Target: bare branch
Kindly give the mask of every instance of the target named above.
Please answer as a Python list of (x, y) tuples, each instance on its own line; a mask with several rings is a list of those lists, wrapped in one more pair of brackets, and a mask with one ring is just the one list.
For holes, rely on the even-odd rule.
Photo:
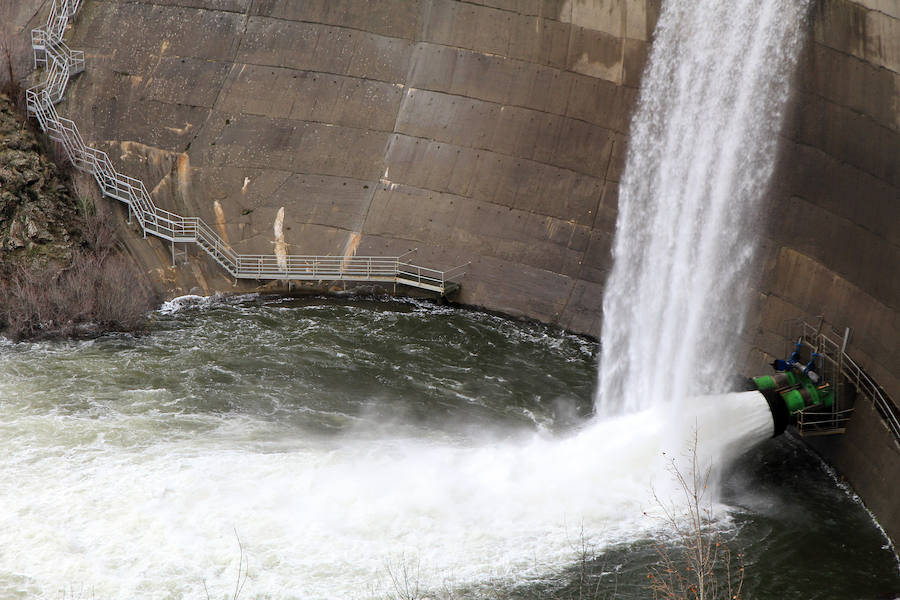
[[(744, 570), (742, 562), (737, 568), (732, 564), (730, 551), (713, 523), (712, 501), (707, 497), (712, 469), (700, 467), (698, 460), (698, 444), (696, 428), (688, 449), (690, 470), (686, 473), (679, 468), (675, 460), (671, 458), (668, 468), (679, 488), (684, 504), (680, 509), (670, 503), (662, 502), (654, 490), (653, 497), (662, 510), (667, 527), (676, 534), (677, 550), (662, 542), (657, 545), (658, 564), (648, 571), (649, 586), (655, 598), (667, 600), (717, 600), (721, 598), (740, 600), (742, 589)], [(724, 577), (724, 586), (720, 586), (720, 577)]]

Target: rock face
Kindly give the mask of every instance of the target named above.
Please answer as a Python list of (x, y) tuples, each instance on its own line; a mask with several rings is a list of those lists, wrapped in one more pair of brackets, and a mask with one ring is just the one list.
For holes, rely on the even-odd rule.
[(108, 331), (131, 331), (144, 327), (146, 314), (156, 303), (147, 281), (130, 257), (121, 250), (115, 226), (122, 220), (111, 216), (105, 204), (94, 204), (91, 195), (80, 196), (73, 189), (78, 187), (68, 171), (47, 158), (49, 149), (42, 145), (6, 96), (0, 95), (0, 335), (14, 339), (96, 336)]
[(75, 201), (66, 177), (59, 170), (56, 164), (46, 158), (32, 131), (26, 127), (6, 96), (0, 95), (0, 256), (2, 260), (0, 272), (17, 264), (24, 264), (49, 258), (64, 261), (70, 259), (73, 249), (80, 244), (80, 233)]

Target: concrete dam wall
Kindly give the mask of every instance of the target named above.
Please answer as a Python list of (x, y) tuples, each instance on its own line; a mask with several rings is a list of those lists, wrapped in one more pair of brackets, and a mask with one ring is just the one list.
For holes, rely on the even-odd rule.
[(782, 353), (783, 319), (801, 317), (812, 320), (819, 314), (840, 330), (852, 327), (854, 353), (893, 398), (900, 397), (900, 347), (897, 343), (900, 301), (900, 60), (900, 6), (895, 2), (849, 2), (845, 0), (819, 0), (814, 6), (811, 33), (798, 73), (793, 108), (786, 123), (769, 206), (771, 218), (765, 235), (767, 255), (761, 287), (760, 317), (753, 345), (767, 353)]
[[(600, 336), (602, 291), (611, 262), (610, 251), (629, 124), (651, 35), (659, 13), (659, 0), (415, 0), (294, 2), (269, 0), (86, 0), (67, 39), (87, 54), (88, 70), (73, 81), (59, 112), (75, 120), (89, 144), (109, 152), (121, 170), (146, 182), (159, 206), (205, 219), (240, 253), (270, 253), (279, 245), (294, 254), (396, 255), (418, 247), (417, 262), (439, 269), (471, 262), (458, 301), (560, 325), (574, 331)], [(823, 317), (833, 328), (854, 330), (849, 351), (894, 399), (900, 398), (900, 74), (900, 8), (895, 0), (815, 0), (768, 203), (770, 221), (758, 231), (764, 240), (757, 303), (738, 366), (748, 374), (767, 373), (770, 358), (785, 354), (785, 319)], [(873, 410), (859, 410), (846, 434), (817, 444), (858, 490), (895, 540), (900, 538), (896, 483), (900, 478), (900, 451)], [(208, 259), (192, 252), (188, 265), (171, 270), (168, 247), (136, 238), (131, 246), (174, 295), (191, 289), (234, 291), (231, 280)], [(27, 0), (16, 9), (24, 30), (40, 23), (42, 2)]]
[[(813, 3), (809, 37), (798, 71), (793, 108), (784, 129), (779, 163), (769, 201), (771, 218), (765, 237), (765, 257), (754, 325), (748, 333), (748, 353), (743, 363), (746, 373), (764, 373), (773, 356), (785, 356), (785, 319), (801, 318), (813, 324), (822, 316), (827, 326), (840, 332), (852, 328), (848, 352), (876, 380), (896, 404), (900, 398), (900, 160), (900, 3), (890, 0), (818, 0)], [(812, 445), (841, 471), (895, 541), (900, 540), (900, 448), (871, 404), (859, 401), (845, 435), (809, 440)]]
[[(556, 323), (577, 331), (598, 334), (602, 286), (606, 272), (628, 121), (658, 9), (653, 2), (460, 2), (440, 0), (400, 0), (388, 2), (240, 2), (85, 2), (71, 35), (71, 46), (85, 49), (91, 69), (73, 83), (61, 111), (79, 124), (87, 142), (109, 152), (125, 172), (143, 179), (161, 207), (202, 217), (241, 253), (271, 253), (279, 241), (292, 254), (396, 255), (418, 247), (417, 262), (440, 269), (471, 262), (458, 301)], [(185, 269), (195, 281), (175, 280), (182, 288), (234, 289), (214, 265), (199, 269), (200, 260)], [(283, 219), (283, 241), (273, 235), (275, 219)]]

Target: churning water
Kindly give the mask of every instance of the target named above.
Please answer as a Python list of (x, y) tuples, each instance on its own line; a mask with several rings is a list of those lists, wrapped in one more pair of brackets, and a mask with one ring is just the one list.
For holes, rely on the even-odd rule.
[[(242, 546), (249, 572), (242, 598), (309, 599), (383, 598), (397, 595), (390, 573), (407, 575), (424, 594), (450, 590), (456, 597), (545, 598), (563, 593), (584, 542), (609, 565), (621, 598), (640, 598), (660, 521), (652, 489), (665, 497), (670, 485), (661, 451), (680, 452), (682, 441), (664, 448), (673, 417), (659, 408), (597, 422), (591, 419), (596, 343), (539, 326), (414, 302), (250, 299), (210, 302), (158, 316), (152, 333), (142, 337), (112, 336), (88, 342), (8, 344), (0, 350), (0, 598), (205, 598), (232, 595)], [(812, 570), (842, 569), (838, 586), (896, 584), (891, 554), (868, 516), (815, 467), (801, 470), (803, 492), (776, 502), (779, 480), (767, 482), (776, 492), (760, 495), (758, 482), (717, 510), (722, 528), (759, 551), (757, 568), (768, 571), (805, 549), (790, 521), (824, 513), (854, 532), (830, 548), (816, 537), (815, 559), (786, 575), (784, 597), (814, 597), (819, 582), (795, 584)], [(698, 405), (701, 423), (716, 423), (722, 441), (710, 436), (704, 450), (717, 453), (740, 440), (747, 421), (759, 421), (755, 436), (771, 434), (765, 403), (740, 401), (727, 404), (705, 401)]]
[(800, 42), (807, 2), (803, 0), (695, 0), (664, 2), (641, 87), (639, 105), (631, 125), (628, 153), (620, 191), (613, 267), (604, 298), (603, 341), (598, 394), (600, 413), (611, 414), (644, 408), (673, 397), (723, 391), (733, 370), (735, 337), (741, 327), (748, 299), (747, 280), (756, 242), (761, 233), (758, 212), (775, 163), (778, 133)]

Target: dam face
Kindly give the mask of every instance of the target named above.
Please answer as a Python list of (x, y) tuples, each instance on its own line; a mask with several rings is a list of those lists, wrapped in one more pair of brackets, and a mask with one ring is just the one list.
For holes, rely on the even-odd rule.
[[(897, 343), (900, 319), (900, 176), (900, 6), (897, 2), (821, 0), (813, 3), (808, 41), (797, 70), (793, 106), (788, 112), (768, 204), (770, 215), (763, 234), (758, 292), (743, 340), (744, 351), (737, 360), (747, 374), (765, 373), (773, 357), (785, 355), (786, 319), (802, 318), (814, 324), (820, 316), (837, 331), (852, 330), (848, 351), (895, 401), (900, 397), (900, 347)], [(895, 541), (900, 539), (900, 514), (896, 501), (900, 476), (900, 448), (869, 401), (859, 401), (845, 435), (814, 439), (810, 443), (841, 471)]]
[[(417, 262), (444, 269), (471, 261), (459, 301), (553, 322), (573, 330), (598, 334), (602, 288), (610, 262), (609, 251), (629, 118), (658, 10), (658, 2), (570, 1), (463, 3), (445, 0), (393, 0), (389, 2), (235, 2), (85, 2), (69, 42), (91, 57), (90, 73), (72, 84), (66, 110), (93, 144), (119, 160), (122, 170), (143, 179), (161, 207), (201, 216), (241, 253), (272, 253), (273, 225), (282, 206), (285, 249), (291, 254), (396, 255), (418, 247)], [(214, 267), (182, 285), (224, 290), (231, 285)]]
[[(472, 260), (458, 301), (537, 319), (598, 337), (630, 117), (661, 2), (654, 0), (574, 0), (453, 2), (449, 0), (333, 1), (157, 1), (86, 0), (67, 39), (87, 54), (88, 70), (73, 81), (59, 112), (77, 122), (88, 143), (109, 152), (121, 170), (144, 181), (161, 207), (203, 217), (241, 252), (271, 253), (276, 241), (272, 228), (283, 206), (283, 242), (292, 254), (396, 254), (417, 247), (422, 262), (442, 269)], [(784, 320), (822, 316), (834, 327), (854, 329), (849, 351), (894, 399), (900, 398), (900, 276), (900, 109), (900, 10), (893, 0), (817, 0), (813, 5), (772, 183), (766, 196), (767, 222), (753, 224), (762, 239), (752, 308), (735, 365), (747, 374), (764, 373), (771, 358), (785, 354)], [(900, 452), (872, 410), (862, 406), (846, 435), (818, 444), (850, 480), (896, 541), (900, 536), (893, 485), (900, 477)], [(216, 267), (195, 256), (170, 279), (168, 249), (135, 238), (132, 247), (175, 294), (196, 285), (208, 291), (235, 289)], [(39, 0), (22, 0), (12, 17), (24, 36), (44, 18)]]

